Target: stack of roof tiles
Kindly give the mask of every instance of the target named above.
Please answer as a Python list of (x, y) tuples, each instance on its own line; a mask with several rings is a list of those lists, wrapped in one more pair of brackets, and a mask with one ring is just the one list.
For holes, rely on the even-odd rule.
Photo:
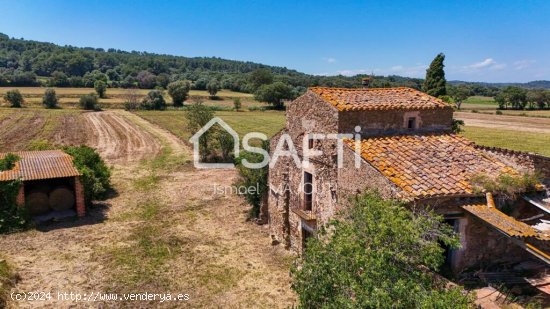
[(394, 88), (376, 88), (358, 89), (336, 88), (313, 87), (308, 89), (318, 95), (324, 100), (336, 107), (340, 111), (375, 110), (393, 110), (397, 109), (408, 110), (421, 110), (430, 109), (451, 108), (449, 105), (438, 99), (411, 88), (402, 87)]
[[(503, 173), (514, 174), (518, 172), (501, 162), (487, 153), (475, 148), (474, 143), (458, 135), (452, 134), (430, 134), (428, 135), (410, 135), (375, 137), (365, 139), (361, 141), (361, 154), (362, 158), (405, 192), (404, 198), (423, 198), (450, 195), (470, 195), (474, 193), (474, 189), (470, 181), (472, 177), (481, 174), (496, 177)], [(346, 140), (346, 144), (354, 149), (354, 140)]]
[[(13, 169), (6, 171), (0, 172), (0, 181), (8, 181), (20, 179), (24, 181), (72, 177), (80, 176), (80, 174), (73, 164), (73, 158), (64, 152), (59, 150), (53, 150), (49, 151), (35, 151), (15, 152), (14, 154), (21, 158), (16, 163)], [(7, 154), (4, 153), (0, 154), (0, 159), (4, 158)]]

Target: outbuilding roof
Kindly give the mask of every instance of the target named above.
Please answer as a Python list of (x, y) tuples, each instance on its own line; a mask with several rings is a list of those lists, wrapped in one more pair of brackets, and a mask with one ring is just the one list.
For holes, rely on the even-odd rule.
[(356, 88), (352, 89), (346, 88), (337, 88), (313, 87), (308, 89), (318, 95), (325, 101), (333, 105), (340, 111), (377, 110), (392, 110), (396, 109), (411, 110), (417, 110), (451, 108), (449, 105), (438, 99), (420, 91), (410, 88), (405, 87), (387, 88)]
[(470, 205), (462, 206), (462, 208), (503, 233), (511, 237), (522, 238), (531, 237), (542, 240), (550, 240), (550, 236), (547, 231), (540, 231), (529, 225), (505, 214), (494, 207), (489, 207), (484, 204), (478, 204), (474, 205)]
[[(80, 176), (80, 174), (73, 164), (73, 157), (60, 150), (49, 150), (47, 151), (34, 151), (12, 152), (20, 158), (20, 160), (16, 162), (14, 168), (11, 170), (0, 172), (0, 181), (9, 181), (19, 179), (24, 181), (48, 179)], [(7, 153), (0, 153), (0, 159), (5, 157)]]
[[(474, 175), (484, 174), (490, 177), (496, 177), (503, 173), (516, 174), (517, 171), (485, 152), (474, 147), (474, 143), (456, 134), (425, 134), (423, 135), (410, 135), (388, 136), (366, 138), (361, 141), (361, 154), (362, 158), (405, 192), (404, 198), (426, 198), (439, 196), (462, 195), (474, 195), (474, 189), (470, 181)], [(345, 143), (354, 150), (354, 140), (346, 139)]]

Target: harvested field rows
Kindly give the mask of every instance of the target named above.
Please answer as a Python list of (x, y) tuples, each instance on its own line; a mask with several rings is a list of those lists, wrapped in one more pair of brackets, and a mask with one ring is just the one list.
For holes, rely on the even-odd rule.
[[(0, 132), (11, 138), (15, 131), (28, 130), (31, 134), (20, 134), (26, 145), (33, 137), (43, 137), (52, 141), (71, 143), (80, 140), (97, 148), (113, 167), (113, 184), (117, 193), (105, 202), (96, 204), (85, 219), (54, 223), (26, 232), (0, 236), (2, 254), (14, 267), (20, 278), (15, 287), (16, 291), (78, 292), (141, 293), (186, 293), (190, 295), (189, 303), (132, 303), (126, 307), (229, 307), (280, 308), (292, 306), (295, 302), (295, 296), (290, 289), (289, 268), (293, 257), (280, 246), (272, 247), (267, 229), (246, 221), (248, 209), (238, 195), (213, 195), (213, 185), (228, 186), (234, 182), (237, 173), (231, 170), (195, 170), (189, 163), (191, 150), (179, 139), (167, 131), (135, 115), (121, 111), (90, 113), (73, 112), (64, 114), (60, 111), (40, 110), (9, 111), (0, 109)], [(10, 308), (37, 306), (44, 308), (73, 308), (75, 303), (51, 301), (31, 303), (9, 303)], [(43, 136), (40, 131), (47, 126), (49, 116), (61, 122)], [(118, 307), (120, 303), (89, 303), (77, 307)], [(27, 127), (32, 121), (43, 123), (38, 129)], [(1, 152), (16, 147), (6, 143), (2, 145)], [(87, 132), (77, 137), (74, 132)]]
[(525, 117), (498, 115), (491, 115), (476, 113), (454, 112), (455, 119), (456, 118), (464, 121), (466, 126), (472, 126), (489, 128), (502, 129), (536, 133), (543, 133), (550, 134), (550, 119), (546, 118)]

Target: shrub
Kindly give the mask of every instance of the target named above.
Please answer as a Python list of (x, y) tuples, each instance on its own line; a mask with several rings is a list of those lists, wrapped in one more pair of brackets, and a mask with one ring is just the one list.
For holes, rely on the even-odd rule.
[(47, 88), (49, 89), (46, 89), (43, 97), (42, 104), (47, 108), (57, 108), (58, 106), (58, 98), (57, 98), (55, 90), (51, 88)]
[(104, 81), (100, 80), (96, 80), (94, 84), (94, 88), (100, 98), (105, 98), (105, 96), (107, 88), (107, 85)]
[(180, 80), (170, 83), (167, 87), (168, 93), (172, 98), (173, 103), (175, 107), (179, 107), (183, 106), (183, 102), (187, 99), (191, 86), (190, 82), (185, 80)]
[(464, 295), (461, 288), (447, 288), (434, 274), (444, 262), (444, 250), (440, 244), (444, 244), (454, 248), (458, 247), (459, 242), (451, 226), (444, 223), (442, 218), (430, 212), (412, 212), (396, 201), (384, 200), (376, 193), (370, 192), (356, 198), (351, 207), (341, 214), (342, 219), (330, 221), (326, 229), (321, 229), (317, 238), (308, 238), (303, 258), (292, 269), (293, 289), (297, 292), (301, 308), (470, 308), (473, 299)]
[(239, 98), (234, 98), (233, 102), (234, 106), (234, 108), (236, 111), (240, 111), (241, 109), (241, 99)]
[(208, 93), (209, 93), (211, 97), (215, 97), (217, 93), (220, 89), (220, 86), (218, 82), (219, 81), (213, 80), (209, 82), (207, 86)]
[(166, 103), (162, 93), (160, 90), (151, 90), (147, 95), (142, 101), (140, 107), (141, 109), (148, 110), (165, 110), (166, 108)]
[(140, 108), (140, 104), (138, 91), (135, 89), (128, 89), (126, 94), (125, 95), (125, 99), (124, 106), (125, 110), (136, 110)]
[(64, 151), (73, 157), (73, 162), (78, 170), (82, 174), (81, 179), (84, 189), (84, 193), (87, 204), (88, 203), (94, 200), (101, 200), (105, 198), (111, 186), (110, 180), (111, 172), (101, 157), (93, 148), (86, 146), (73, 146), (71, 147), (65, 147)]
[(503, 115), (503, 112), (501, 110), (497, 110), (496, 113), (496, 115)]
[[(198, 131), (210, 121), (214, 117), (214, 113), (211, 109), (204, 105), (200, 102), (196, 102), (189, 107), (186, 113), (186, 117), (188, 122), (188, 129), (193, 135)], [(212, 136), (213, 132), (212, 130), (207, 130), (199, 139), (199, 143), (200, 151), (202, 159), (206, 159), (206, 158), (210, 153), (210, 147), (209, 138)]]
[[(256, 153), (241, 151), (240, 156), (235, 159), (236, 166), (239, 173), (239, 178), (235, 184), (235, 186), (248, 188), (253, 187), (257, 187), (259, 192), (254, 192), (247, 190), (245, 192), (244, 197), (247, 203), (252, 206), (249, 213), (249, 218), (259, 218), (262, 199), (268, 191), (268, 165), (260, 169), (249, 169), (242, 164), (244, 159), (251, 163), (260, 163), (263, 159), (263, 155)], [(263, 141), (262, 146), (264, 150), (268, 151), (269, 147), (269, 141)]]
[(17, 155), (11, 153), (7, 153), (4, 158), (0, 159), (0, 172), (3, 171), (10, 170), (14, 168), (16, 162), (20, 159)]
[(23, 97), (20, 92), (19, 90), (15, 89), (16, 90), (11, 90), (6, 92), (4, 96), (4, 100), (10, 103), (11, 108), (21, 108), (24, 101)]
[(462, 128), (463, 125), (465, 124), (463, 120), (453, 119), (452, 120), (451, 131), (454, 133), (459, 133), (463, 131)]
[[(16, 204), (16, 200), (21, 182), (18, 180), (13, 181), (0, 182), (0, 233), (8, 233), (24, 229), (28, 224), (27, 215), (24, 208), (20, 207)], [(0, 172), (13, 169), (16, 163), (20, 158), (13, 154), (8, 154), (2, 159), (0, 159)]]
[(80, 108), (84, 109), (85, 110), (100, 110), (98, 103), (98, 96), (94, 93), (89, 93), (91, 94), (84, 95), (80, 97), (79, 104)]
[(517, 195), (521, 193), (530, 192), (534, 191), (540, 183), (540, 176), (535, 173), (525, 173), (520, 175), (500, 174), (497, 178), (492, 178), (485, 174), (479, 174), (475, 175), (471, 178), (471, 182), (474, 186), (474, 190), (479, 193), (484, 191), (489, 192), (501, 197), (503, 199), (509, 199), (511, 200), (516, 199)]

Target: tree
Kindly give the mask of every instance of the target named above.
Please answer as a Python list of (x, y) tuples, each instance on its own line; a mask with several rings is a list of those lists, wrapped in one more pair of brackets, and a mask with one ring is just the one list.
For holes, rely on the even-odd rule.
[(234, 108), (236, 111), (240, 111), (242, 105), (241, 103), (241, 99), (239, 98), (234, 98), (233, 100)]
[(274, 78), (272, 73), (269, 69), (265, 68), (261, 68), (252, 72), (250, 76), (250, 82), (252, 85), (254, 90), (258, 89), (260, 86), (269, 84), (273, 83)]
[(448, 88), (448, 91), (450, 96), (453, 100), (455, 104), (457, 109), (460, 109), (461, 107), (462, 102), (468, 98), (470, 96), (471, 92), (469, 88), (465, 85), (460, 85), (456, 86), (452, 86)]
[(207, 89), (211, 97), (214, 97), (220, 89), (220, 86), (217, 80), (212, 80), (208, 83), (207, 88)]
[(84, 95), (80, 97), (79, 104), (80, 108), (84, 109), (85, 110), (99, 110), (98, 100), (98, 96), (94, 93), (89, 93), (91, 94)]
[(507, 99), (504, 93), (503, 92), (499, 92), (494, 98), (495, 102), (497, 102), (499, 109), (503, 109), (507, 108)]
[(288, 99), (293, 99), (292, 90), (288, 85), (281, 82), (277, 82), (267, 85), (262, 85), (256, 92), (254, 96), (257, 101), (266, 102), (273, 105), (277, 109), (283, 109), (284, 105), (283, 100)]
[(161, 91), (157, 90), (151, 90), (147, 95), (142, 101), (141, 106), (142, 109), (149, 110), (165, 110), (166, 108), (166, 104), (165, 100)]
[[(197, 132), (209, 122), (214, 117), (214, 113), (211, 109), (204, 105), (200, 102), (196, 102), (189, 107), (185, 115), (188, 122), (188, 129), (193, 135)], [(207, 130), (199, 139), (199, 143), (200, 153), (203, 160), (207, 158), (210, 153), (210, 139), (214, 133), (213, 130)]]
[(444, 68), (444, 62), (445, 56), (443, 53), (439, 53), (434, 59), (427, 70), (425, 80), (421, 90), (432, 96), (437, 97), (444, 95), (446, 95), (446, 82)]
[(412, 212), (396, 201), (382, 199), (377, 193), (370, 192), (356, 198), (351, 207), (343, 213), (341, 219), (330, 222), (327, 228), (321, 230), (317, 238), (308, 238), (303, 259), (292, 270), (293, 283), (292, 288), (297, 292), (301, 307), (307, 308), (469, 308), (472, 299), (463, 295), (461, 288), (452, 288), (446, 289), (443, 283), (436, 279), (434, 272), (438, 270), (444, 261), (444, 250), (439, 243), (457, 248), (459, 242), (451, 227), (443, 222), (442, 218), (430, 212)]
[(47, 108), (57, 108), (58, 106), (58, 98), (57, 98), (55, 90), (51, 88), (47, 88), (49, 89), (46, 89), (42, 100), (42, 104)]
[(99, 98), (105, 98), (106, 91), (107, 87), (107, 84), (104, 82), (100, 80), (99, 80), (94, 83), (94, 88), (97, 93), (99, 96)]
[(156, 83), (156, 76), (150, 72), (148, 71), (143, 71), (139, 72), (136, 78), (138, 83), (139, 88), (146, 89), (151, 89), (155, 87)]
[(94, 200), (101, 200), (107, 197), (107, 193), (111, 187), (110, 179), (111, 175), (111, 171), (96, 150), (87, 146), (64, 147), (65, 152), (73, 157), (73, 162), (77, 169), (82, 174), (81, 179), (84, 190), (85, 201), (88, 203)]
[(24, 103), (24, 99), (22, 95), (18, 89), (13, 89), (15, 90), (8, 90), (4, 96), (4, 100), (10, 103), (10, 106), (14, 108), (21, 108), (23, 103)]
[(535, 105), (540, 109), (544, 109), (547, 100), (546, 95), (547, 97), (545, 90), (543, 89), (532, 89), (527, 92), (527, 100), (529, 103), (532, 109), (534, 104)]
[(506, 99), (506, 101), (510, 103), (514, 109), (524, 109), (527, 103), (527, 92), (525, 89), (514, 86), (509, 86), (505, 88), (502, 91)]
[(187, 99), (191, 86), (190, 82), (186, 80), (181, 80), (170, 83), (167, 87), (168, 93), (172, 98), (172, 99), (174, 106), (178, 107), (183, 106), (183, 102)]

